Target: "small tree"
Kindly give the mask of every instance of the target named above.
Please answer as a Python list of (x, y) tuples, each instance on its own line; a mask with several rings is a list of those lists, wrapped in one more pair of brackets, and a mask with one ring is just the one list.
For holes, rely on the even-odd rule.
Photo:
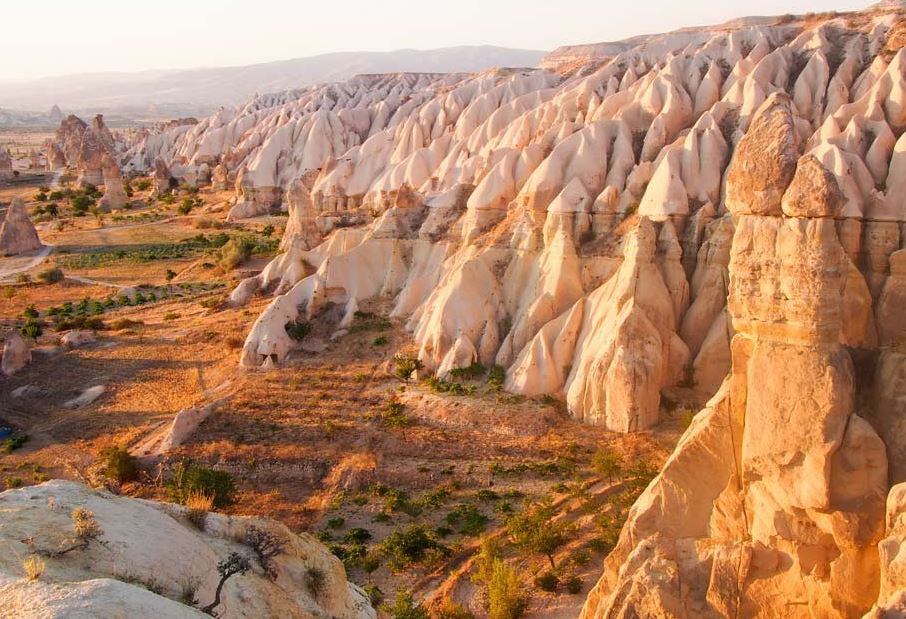
[(215, 591), (215, 597), (211, 604), (201, 609), (204, 613), (212, 615), (215, 608), (220, 605), (222, 590), (227, 580), (234, 575), (246, 573), (251, 567), (249, 559), (235, 552), (229, 555), (227, 559), (220, 561), (217, 566), (218, 573), (220, 576), (220, 580)]
[(607, 478), (612, 483), (615, 476), (619, 475), (622, 469), (622, 465), (620, 457), (609, 449), (604, 447), (599, 447), (593, 456), (592, 461), (592, 465), (596, 472), (602, 476)]
[(170, 269), (167, 269), (165, 275), (166, 280), (168, 283), (172, 281), (176, 276), (176, 272)]
[(259, 563), (265, 575), (272, 580), (276, 580), (277, 576), (276, 566), (273, 561), (275, 557), (283, 553), (285, 547), (286, 541), (276, 534), (251, 525), (246, 532), (245, 543), (255, 552)]
[(515, 569), (506, 564), (503, 560), (498, 558), (493, 561), (490, 580), (487, 584), (488, 592), (488, 619), (516, 619), (523, 614), (527, 605), (527, 598), (523, 590), (523, 586)]
[(402, 380), (408, 382), (411, 378), (414, 372), (422, 369), (423, 365), (421, 361), (416, 357), (412, 355), (401, 353), (397, 353), (393, 359), (395, 366), (395, 375)]
[(405, 590), (401, 590), (397, 592), (394, 604), (391, 606), (389, 605), (384, 609), (392, 619), (429, 619), (429, 613), (421, 603), (415, 600), (411, 592)]
[(566, 543), (574, 528), (566, 522), (554, 520), (555, 510), (549, 499), (544, 499), (530, 506), (524, 511), (509, 518), (506, 524), (508, 533), (516, 545), (528, 552), (539, 554), (548, 557), (552, 570), (556, 568), (553, 556), (557, 549)]

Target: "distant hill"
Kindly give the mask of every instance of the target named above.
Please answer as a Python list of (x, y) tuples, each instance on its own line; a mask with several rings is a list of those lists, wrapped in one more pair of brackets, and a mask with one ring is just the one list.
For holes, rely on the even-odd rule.
[(278, 91), (319, 83), (345, 80), (356, 74), (408, 71), (421, 72), (473, 72), (495, 67), (534, 67), (546, 52), (486, 46), (461, 46), (428, 50), (407, 49), (388, 52), (344, 52), (243, 66), (181, 70), (158, 70), (129, 73), (90, 73), (44, 78), (30, 81), (0, 82), (0, 108), (45, 112), (56, 104), (69, 111), (130, 115), (137, 118), (205, 114), (220, 106), (237, 104), (254, 94)]

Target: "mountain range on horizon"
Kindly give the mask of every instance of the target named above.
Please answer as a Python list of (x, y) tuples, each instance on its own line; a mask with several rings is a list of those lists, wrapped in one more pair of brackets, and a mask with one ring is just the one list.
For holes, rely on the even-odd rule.
[(131, 118), (159, 118), (186, 115), (205, 115), (221, 106), (236, 105), (256, 93), (276, 92), (322, 83), (346, 80), (356, 74), (402, 72), (469, 73), (496, 67), (535, 67), (548, 52), (482, 45), (449, 47), (427, 50), (403, 49), (386, 52), (341, 52), (240, 66), (130, 72), (103, 72), (53, 76), (24, 81), (0, 81), (0, 125), (35, 124), (36, 113), (46, 114), (54, 104), (71, 113), (102, 113)]

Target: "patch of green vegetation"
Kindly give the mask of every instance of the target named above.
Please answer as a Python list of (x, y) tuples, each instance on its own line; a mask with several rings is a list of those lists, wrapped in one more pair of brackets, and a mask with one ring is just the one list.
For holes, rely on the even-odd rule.
[(303, 341), (307, 335), (311, 332), (312, 328), (311, 324), (309, 322), (296, 320), (297, 321), (288, 322), (284, 327), (287, 334), (292, 339), (298, 342)]
[(432, 533), (420, 525), (413, 525), (405, 529), (398, 529), (382, 541), (380, 545), (380, 551), (387, 559), (390, 566), (394, 569), (403, 569), (411, 565), (421, 563), (433, 555), (446, 556), (450, 552), (448, 548), (436, 540)]
[(3, 451), (8, 454), (22, 447), (28, 440), (28, 435), (15, 435), (7, 438), (3, 444)]
[(448, 524), (458, 527), (458, 532), (463, 535), (474, 536), (484, 532), (489, 521), (489, 518), (475, 506), (470, 504), (460, 504), (448, 513), (445, 520)]
[(388, 318), (376, 316), (374, 314), (362, 312), (357, 312), (354, 315), (355, 320), (349, 329), (349, 333), (357, 333), (371, 331), (385, 331), (392, 328), (392, 323)]
[(393, 358), (395, 368), (394, 373), (400, 379), (408, 382), (416, 371), (422, 369), (423, 365), (421, 361), (415, 356), (402, 353), (397, 353)]
[(506, 521), (507, 532), (514, 543), (525, 551), (546, 556), (550, 563), (552, 569), (556, 568), (553, 556), (557, 549), (564, 545), (574, 535), (575, 529), (572, 524), (556, 519), (554, 505), (548, 500), (542, 499), (522, 512), (512, 516)]
[(450, 371), (450, 378), (457, 381), (466, 380), (473, 380), (485, 374), (487, 370), (484, 365), (476, 361), (464, 368), (456, 368)]
[(121, 484), (135, 480), (138, 473), (137, 459), (129, 453), (127, 449), (119, 446), (112, 446), (103, 450), (100, 455), (104, 473), (109, 478)]
[(464, 385), (460, 383), (441, 379), (434, 375), (425, 378), (424, 383), (433, 393), (440, 394), (445, 394), (457, 396), (472, 395), (476, 392), (474, 385)]
[(184, 462), (180, 462), (174, 469), (173, 477), (166, 485), (170, 499), (183, 505), (192, 493), (199, 493), (212, 497), (214, 507), (219, 508), (227, 507), (235, 502), (236, 486), (230, 474), (224, 471), (220, 471), (199, 465)]

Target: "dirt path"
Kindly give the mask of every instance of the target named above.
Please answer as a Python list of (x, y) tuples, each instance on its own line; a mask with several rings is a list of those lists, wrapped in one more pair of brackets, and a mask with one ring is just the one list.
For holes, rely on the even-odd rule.
[(104, 286), (122, 290), (133, 288), (133, 286), (119, 284), (97, 280), (80, 276), (66, 274), (64, 278), (74, 281), (90, 285)]
[(0, 283), (18, 274), (29, 270), (41, 264), (54, 249), (54, 245), (45, 245), (36, 255), (29, 258), (14, 257), (4, 260), (14, 264), (5, 268), (0, 268)]

